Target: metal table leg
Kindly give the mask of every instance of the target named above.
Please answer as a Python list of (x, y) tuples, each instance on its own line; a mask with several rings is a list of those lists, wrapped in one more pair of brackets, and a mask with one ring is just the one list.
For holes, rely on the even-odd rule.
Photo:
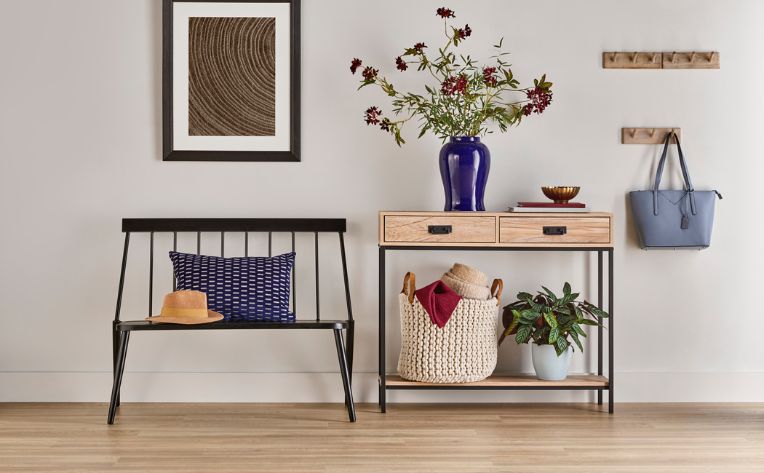
[(380, 409), (382, 413), (386, 413), (386, 345), (386, 335), (386, 325), (385, 321), (386, 311), (386, 299), (385, 280), (386, 276), (385, 259), (385, 248), (379, 247), (379, 325), (378, 329), (379, 359), (379, 392), (378, 397)]
[(614, 411), (614, 322), (613, 324), (614, 317), (613, 313), (614, 299), (614, 252), (612, 248), (608, 250), (608, 311), (609, 315), (608, 324), (608, 343), (609, 353), (608, 358), (609, 380), (608, 412), (612, 414)]

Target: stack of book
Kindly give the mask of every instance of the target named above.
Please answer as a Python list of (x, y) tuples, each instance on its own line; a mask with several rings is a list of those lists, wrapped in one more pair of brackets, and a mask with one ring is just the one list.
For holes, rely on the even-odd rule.
[(558, 203), (550, 202), (518, 202), (516, 207), (509, 207), (508, 211), (513, 212), (589, 212), (586, 204), (577, 202)]

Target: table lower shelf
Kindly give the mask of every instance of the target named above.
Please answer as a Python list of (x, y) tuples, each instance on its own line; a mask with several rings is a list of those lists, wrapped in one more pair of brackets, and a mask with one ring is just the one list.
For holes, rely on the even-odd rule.
[(592, 374), (582, 374), (570, 375), (563, 381), (545, 381), (539, 379), (534, 375), (515, 374), (517, 375), (493, 375), (484, 380), (470, 383), (428, 383), (406, 380), (397, 375), (386, 375), (385, 380), (386, 389), (391, 390), (420, 389), (468, 390), (595, 390), (608, 389), (609, 381), (606, 377)]

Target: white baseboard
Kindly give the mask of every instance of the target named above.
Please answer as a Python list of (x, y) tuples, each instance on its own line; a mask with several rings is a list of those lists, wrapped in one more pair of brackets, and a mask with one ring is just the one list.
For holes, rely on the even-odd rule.
[[(343, 397), (339, 373), (203, 373), (181, 372), (125, 372), (122, 397), (125, 402), (341, 402)], [(615, 397), (617, 402), (764, 402), (764, 372), (713, 373), (707, 372), (623, 372), (616, 374)], [(108, 400), (111, 387), (111, 373), (101, 372), (1, 372), (0, 377), (0, 402), (104, 402)], [(593, 393), (566, 391), (545, 392), (501, 391), (466, 392), (462, 391), (415, 392), (409, 391), (388, 392), (388, 402), (579, 402), (592, 400)], [(354, 373), (354, 389), (357, 402), (377, 402), (377, 377), (375, 373)]]

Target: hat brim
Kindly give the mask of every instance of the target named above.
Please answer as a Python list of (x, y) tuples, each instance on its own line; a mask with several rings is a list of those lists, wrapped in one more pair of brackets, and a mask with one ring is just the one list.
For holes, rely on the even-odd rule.
[(154, 323), (169, 323), (186, 325), (203, 324), (210, 323), (222, 320), (224, 317), (223, 315), (214, 311), (208, 310), (208, 317), (204, 319), (197, 319), (185, 317), (159, 316), (146, 317), (144, 320)]

